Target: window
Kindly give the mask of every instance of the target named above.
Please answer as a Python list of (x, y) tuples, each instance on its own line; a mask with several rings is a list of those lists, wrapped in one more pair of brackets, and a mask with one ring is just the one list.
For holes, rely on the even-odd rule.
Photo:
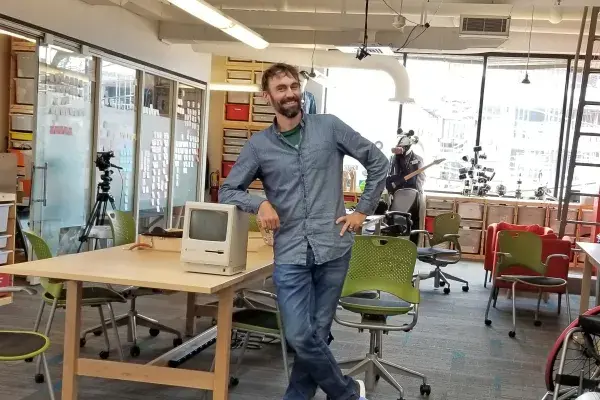
[[(463, 184), (459, 179), (459, 170), (463, 165), (461, 157), (472, 153), (476, 138), (477, 122), (480, 98), (481, 81), (483, 70), (483, 57), (469, 57), (414, 55), (408, 55), (406, 66), (411, 86), (410, 94), (415, 103), (403, 104), (401, 126), (404, 131), (414, 130), (419, 139), (419, 143), (413, 147), (415, 152), (423, 157), (426, 164), (440, 158), (446, 158), (445, 162), (428, 170), (426, 174), (425, 189), (458, 192), (462, 190)], [(503, 112), (499, 108), (498, 113)]]
[[(335, 87), (327, 87), (326, 106), (327, 113), (334, 114), (370, 141), (378, 145), (385, 154), (391, 156), (390, 150), (396, 143), (396, 134), (399, 108), (399, 104), (388, 100), (394, 96), (394, 83), (391, 77), (383, 71), (337, 68), (330, 68), (328, 74), (329, 82)], [(359, 162), (351, 158), (346, 158), (344, 162), (345, 166), (353, 166), (357, 168), (356, 183), (358, 187), (366, 178), (366, 171)]]
[[(116, 209), (124, 211), (133, 211), (134, 193), (134, 168), (136, 144), (136, 109), (135, 104), (137, 80), (136, 75), (136, 70), (118, 65), (110, 61), (102, 61), (101, 86), (101, 99), (99, 109), (99, 124), (97, 152), (114, 152), (114, 157), (109, 161), (122, 169), (109, 168), (108, 171), (117, 172), (110, 183), (110, 191), (115, 201)], [(96, 168), (96, 179), (99, 184), (103, 172)]]
[(200, 158), (200, 131), (202, 124), (203, 112), (203, 90), (186, 85), (178, 84), (177, 117), (175, 123), (173, 174), (173, 220), (172, 227), (177, 228), (183, 228), (184, 216), (184, 206), (186, 201), (198, 201), (198, 189)]
[(168, 79), (150, 74), (144, 74), (143, 103), (141, 125), (139, 172), (139, 233), (145, 233), (156, 227), (169, 228), (167, 202), (168, 204), (171, 137), (171, 126), (173, 81)]
[(489, 184), (494, 188), (501, 183), (506, 186), (510, 195), (516, 189), (519, 178), (523, 181), (521, 188), (525, 197), (531, 197), (536, 188), (542, 186), (553, 189), (555, 181), (566, 74), (567, 61), (555, 59), (530, 59), (528, 73), (530, 84), (523, 84), (526, 68), (527, 58), (489, 57), (485, 85), (480, 142), (487, 159), (480, 162), (483, 166), (494, 168), (496, 176)]

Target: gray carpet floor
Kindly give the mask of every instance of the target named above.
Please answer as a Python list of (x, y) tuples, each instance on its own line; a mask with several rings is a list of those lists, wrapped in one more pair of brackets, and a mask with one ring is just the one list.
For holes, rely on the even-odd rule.
[[(533, 327), (533, 317), (536, 301), (533, 297), (517, 296), (518, 318), (517, 338), (512, 339), (507, 336), (511, 326), (511, 302), (501, 295), (496, 309), (491, 310), (492, 327), (484, 326), (484, 316), (489, 290), (483, 287), (484, 272), (480, 263), (464, 262), (447, 268), (447, 272), (470, 281), (470, 292), (464, 293), (459, 283), (452, 285), (452, 291), (448, 296), (433, 287), (433, 280), (421, 282), (422, 302), (418, 324), (411, 333), (392, 333), (384, 336), (384, 358), (426, 374), (432, 387), (431, 399), (481, 400), (486, 399), (540, 400), (545, 392), (544, 369), (548, 352), (559, 334), (568, 323), (566, 307), (560, 317), (556, 315), (557, 298), (552, 296), (547, 304), (542, 303), (542, 327)], [(256, 349), (248, 350), (239, 377), (241, 382), (230, 393), (231, 400), (281, 399), (286, 386), (279, 344), (260, 344)], [(80, 400), (124, 399), (129, 400), (168, 399), (195, 400), (201, 398), (199, 391), (143, 384), (82, 378), (80, 382)], [(48, 398), (45, 385), (33, 383), (35, 364), (15, 362), (0, 364), (0, 400), (39, 400)], [(185, 297), (182, 293), (170, 296), (142, 298), (138, 305), (140, 312), (179, 329), (184, 327)], [(18, 294), (13, 305), (0, 307), (0, 328), (32, 328), (40, 297)], [(338, 360), (363, 356), (368, 348), (369, 335), (334, 323), (332, 331), (335, 339), (330, 348)], [(48, 353), (50, 368), (58, 398), (60, 398), (64, 312), (58, 311), (50, 337), (53, 343)], [(142, 355), (131, 362), (142, 362), (152, 359), (171, 348), (172, 336), (163, 332), (157, 338), (150, 337), (146, 328), (139, 328)], [(208, 349), (183, 365), (186, 369), (209, 369), (215, 347)], [(371, 400), (391, 400), (399, 397), (383, 379), (367, 397)], [(419, 399), (419, 380), (397, 376), (397, 380), (405, 386), (405, 400)], [(95, 358), (104, 345), (103, 338), (91, 336), (82, 351), (83, 356)], [(85, 309), (83, 326), (88, 327), (99, 322), (96, 310)], [(577, 316), (578, 296), (571, 296), (573, 316)], [(207, 327), (211, 321), (201, 318), (199, 328)], [(419, 264), (418, 269), (423, 272), (430, 270), (429, 265)], [(125, 342), (127, 328), (121, 328), (121, 339)], [(233, 363), (238, 351), (234, 350), (231, 357)], [(121, 306), (116, 309), (122, 313), (126, 308)], [(325, 399), (320, 391), (316, 398)], [(114, 350), (110, 359), (117, 359)]]

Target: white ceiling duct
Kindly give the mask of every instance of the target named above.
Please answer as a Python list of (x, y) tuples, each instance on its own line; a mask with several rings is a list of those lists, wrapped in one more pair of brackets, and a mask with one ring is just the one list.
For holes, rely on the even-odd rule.
[(318, 50), (314, 52), (314, 60), (312, 50), (271, 47), (260, 51), (235, 43), (213, 43), (203, 42), (192, 45), (195, 51), (203, 53), (209, 53), (220, 56), (238, 57), (244, 59), (264, 60), (270, 62), (283, 62), (300, 66), (309, 66), (314, 64), (314, 68), (327, 68), (332, 67), (381, 70), (389, 74), (395, 83), (395, 95), (390, 101), (404, 103), (412, 101), (409, 95), (410, 91), (408, 74), (403, 65), (394, 57), (372, 55), (360, 61), (356, 59), (354, 55), (346, 54), (336, 51), (324, 51)]

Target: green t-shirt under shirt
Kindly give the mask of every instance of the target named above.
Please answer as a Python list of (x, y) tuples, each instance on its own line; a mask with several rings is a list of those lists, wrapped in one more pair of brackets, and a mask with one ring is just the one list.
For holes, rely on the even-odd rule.
[(285, 132), (281, 132), (281, 133), (286, 140), (294, 147), (298, 147), (299, 144), (301, 139), (301, 127), (299, 123), (296, 127), (290, 130)]

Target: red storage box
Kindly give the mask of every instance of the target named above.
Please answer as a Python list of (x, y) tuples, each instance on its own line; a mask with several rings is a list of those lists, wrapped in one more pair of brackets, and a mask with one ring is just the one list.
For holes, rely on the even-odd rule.
[[(12, 275), (6, 274), (0, 274), (0, 287), (8, 287), (12, 285)], [(4, 297), (1, 295), (0, 293), (0, 297)]]
[(236, 162), (231, 162), (225, 161), (223, 162), (222, 163), (222, 170), (221, 172), (223, 177), (226, 178), (233, 167), (233, 166), (235, 163)]
[(250, 111), (250, 104), (226, 104), (225, 117), (227, 120), (244, 121), (249, 121)]

